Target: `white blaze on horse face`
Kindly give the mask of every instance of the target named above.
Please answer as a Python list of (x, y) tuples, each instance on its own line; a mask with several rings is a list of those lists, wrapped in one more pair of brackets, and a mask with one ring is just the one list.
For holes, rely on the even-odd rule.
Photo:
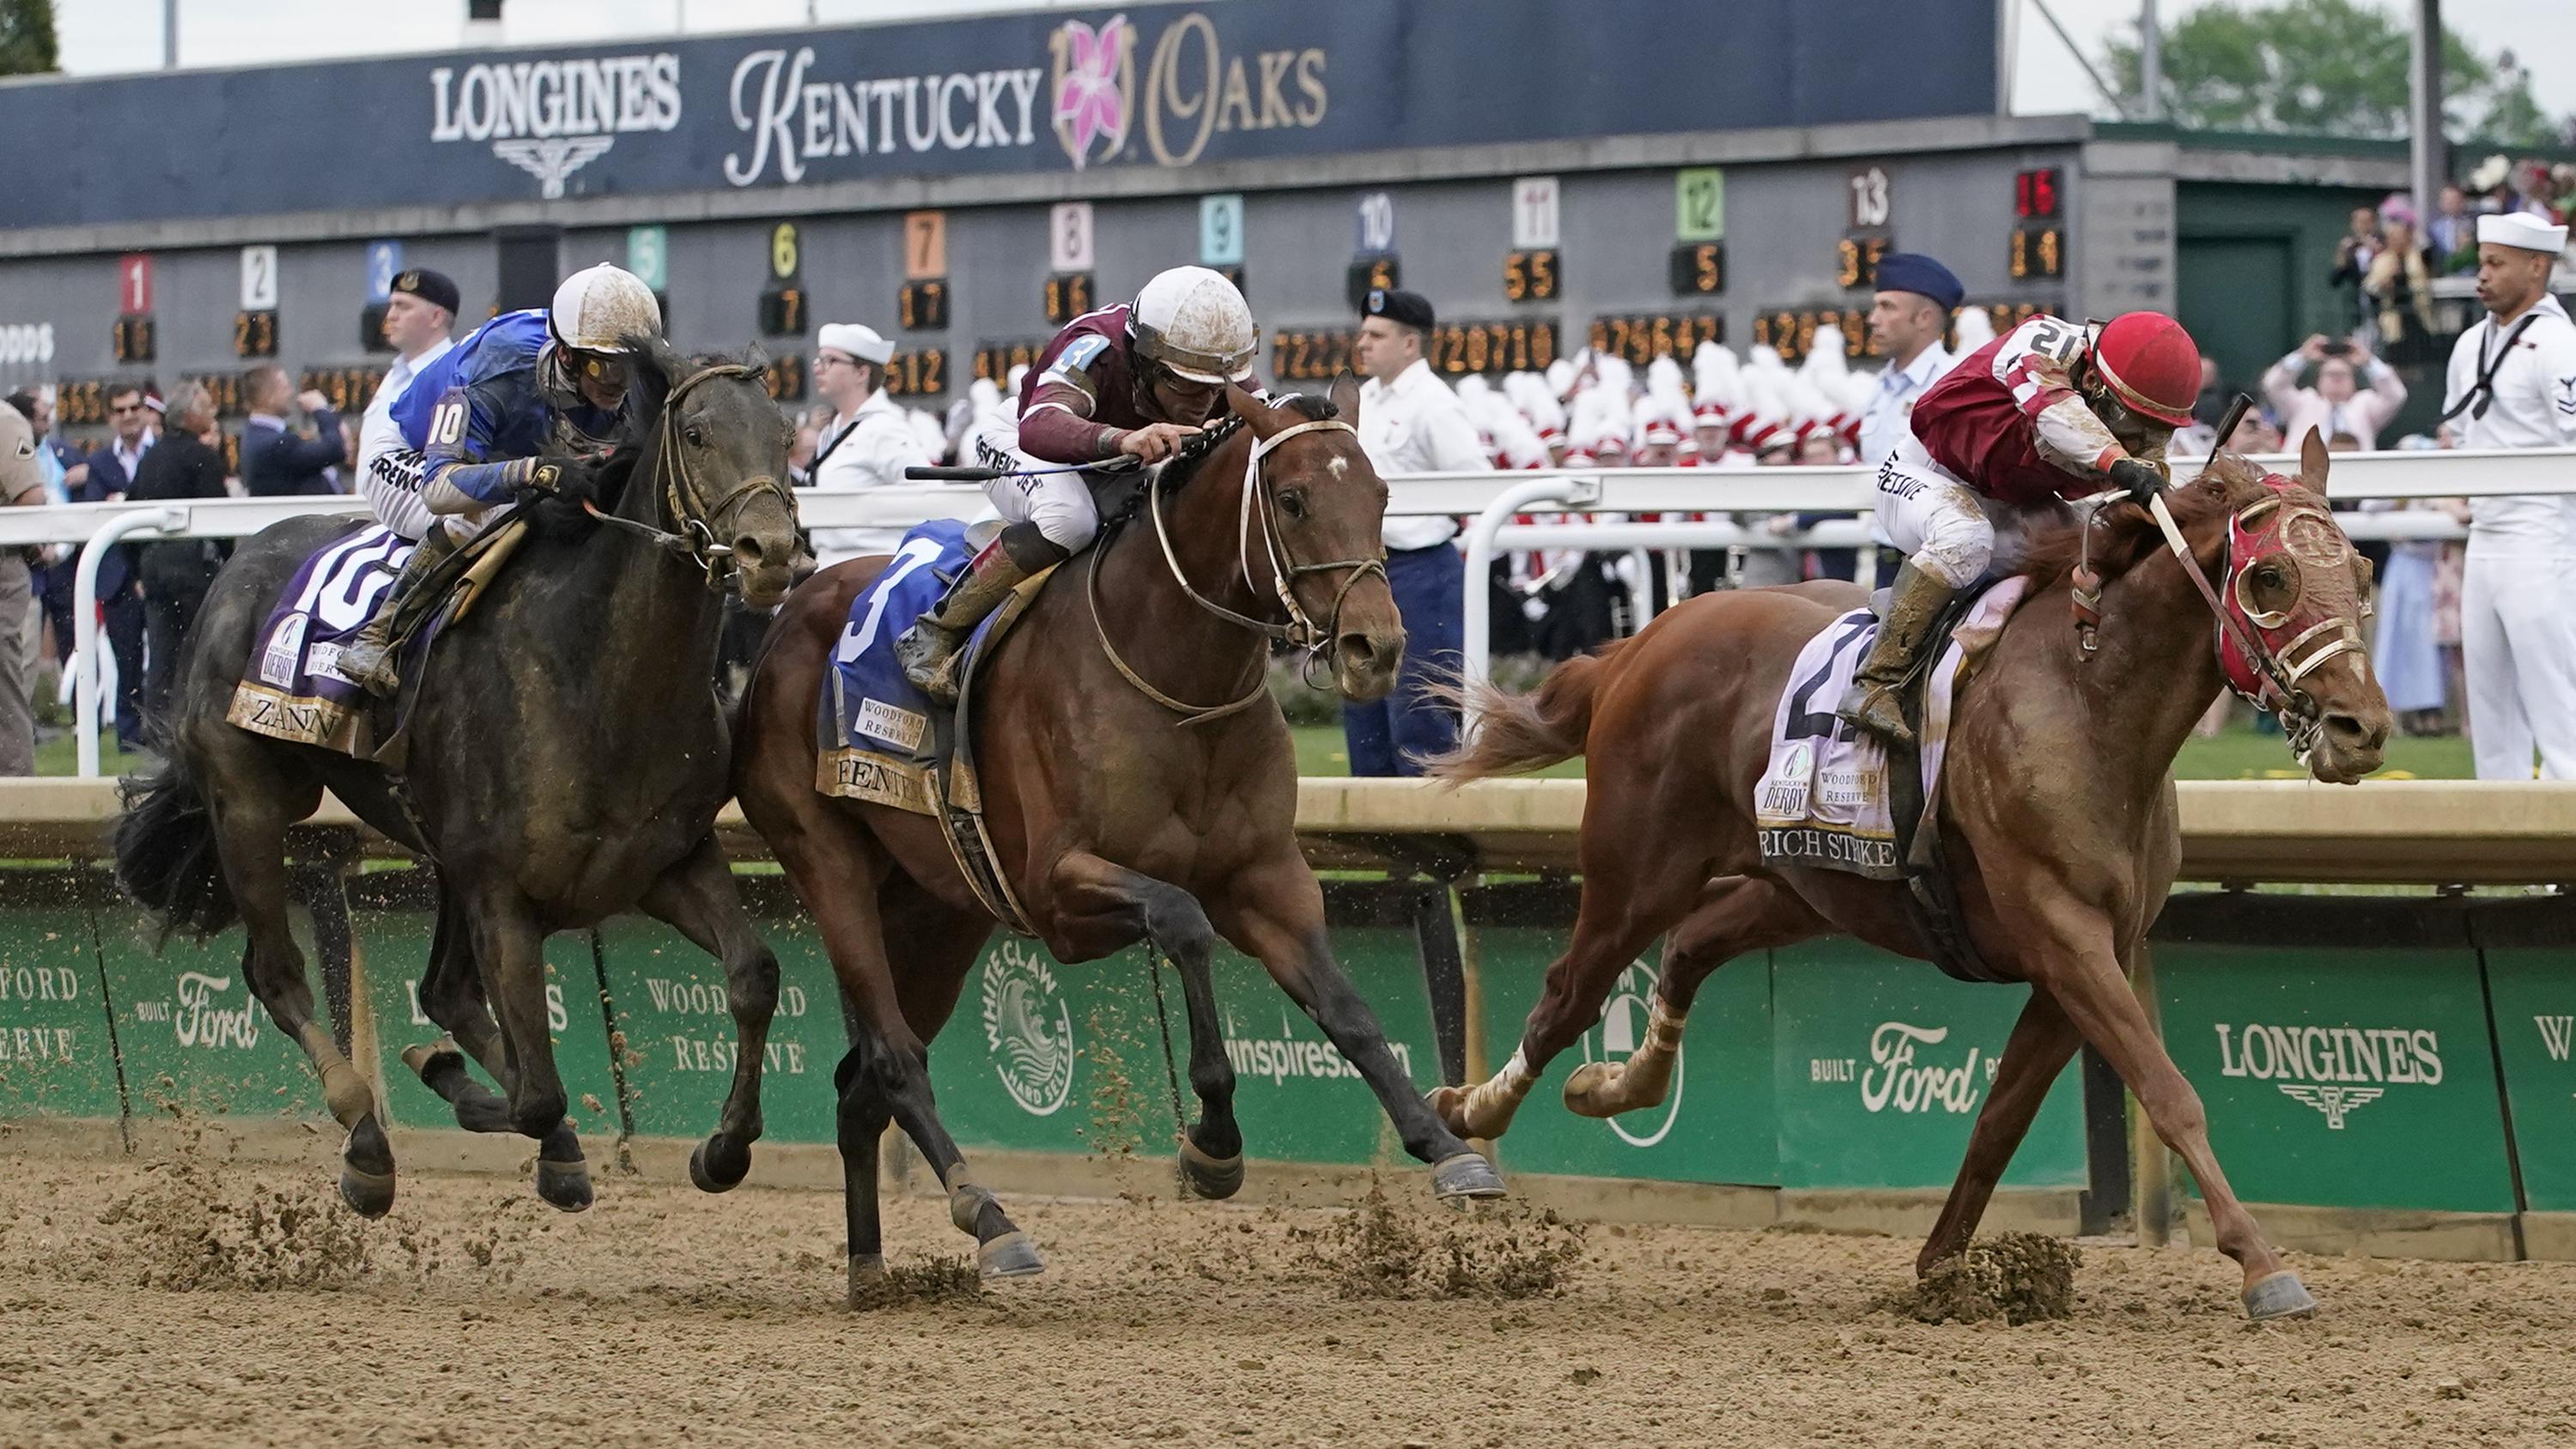
[(1340, 481), (1346, 476), (1348, 469), (1348, 460), (1338, 454), (1328, 459), (1327, 470), (1336, 482)]

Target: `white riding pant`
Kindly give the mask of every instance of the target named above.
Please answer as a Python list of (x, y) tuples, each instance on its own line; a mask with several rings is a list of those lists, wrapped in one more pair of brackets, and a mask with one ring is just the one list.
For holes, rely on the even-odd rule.
[(2535, 748), (2542, 779), (2576, 779), (2576, 620), (2570, 619), (2571, 589), (2565, 581), (2566, 561), (2545, 552), (2488, 552), (2473, 535), (2465, 563), (2461, 605), (2461, 633), (2473, 755), (2478, 779), (2532, 779)]
[[(1046, 539), (1072, 554), (1090, 544), (1099, 530), (1099, 514), (1084, 471), (1063, 470), (994, 479), (986, 485), (987, 497), (1006, 523), (1033, 522)], [(1017, 448), (1017, 422), (996, 417), (974, 436), (979, 465), (1001, 468), (1061, 469), (1061, 465), (1030, 456)]]
[(1881, 464), (1877, 480), (1876, 517), (1891, 541), (1918, 570), (1955, 589), (1968, 587), (1986, 574), (1995, 552), (1996, 529), (1986, 511), (1987, 501), (1928, 455), (1919, 440), (1908, 434)]

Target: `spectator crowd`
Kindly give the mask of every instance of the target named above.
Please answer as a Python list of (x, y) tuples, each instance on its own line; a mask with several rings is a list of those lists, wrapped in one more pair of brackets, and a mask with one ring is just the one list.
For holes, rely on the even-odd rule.
[[(1987, 312), (1961, 304), (1957, 281), (1929, 258), (1889, 257), (1867, 325), (1879, 370), (1852, 367), (1860, 339), (1823, 327), (1795, 365), (1767, 345), (1735, 352), (1712, 342), (1643, 365), (1587, 348), (1539, 370), (1442, 382), (1419, 353), (1430, 304), (1409, 293), (1382, 293), (1363, 322), (1354, 361), (1371, 380), (1362, 415), (1461, 419), (1378, 440), (1381, 471), (1848, 466), (1885, 454), (1915, 395), (1994, 334)], [(107, 396), (108, 433), (84, 449), (57, 436), (50, 387), (10, 393), (0, 456), (24, 435), (28, 457), (1, 456), (0, 504), (342, 493), (386, 439), (389, 397), (449, 345), (457, 298), (445, 278), (413, 273), (386, 326), (400, 356), (366, 418), (346, 416), (270, 362), (240, 376), (241, 431), (229, 446), (208, 387), (192, 380), (165, 399), (147, 381), (119, 385)], [(2437, 282), (2477, 271), (2481, 218), (2522, 217), (2545, 229), (2576, 210), (2576, 168), (2492, 158), (2443, 191), (2429, 220), (2400, 196), (2355, 211), (2332, 256), (2332, 280), (2347, 291), (2345, 327), (2311, 336), (2251, 379), (2258, 404), (2226, 444), (2247, 454), (2294, 450), (2313, 432), (2336, 452), (2454, 446), (2454, 426), (2388, 438), (2410, 395), (2399, 366), (2428, 361), (2460, 324), (2436, 313)], [(1895, 564), (1888, 551), (1791, 547), (1795, 534), (1830, 515), (1786, 512), (1715, 515), (1777, 545), (1648, 553), (1550, 549), (1508, 555), (1491, 577), (1494, 652), (1561, 660), (1640, 626), (1652, 612), (1693, 593), (1822, 578), (1882, 578)], [(870, 326), (838, 322), (818, 331), (809, 370), (819, 401), (797, 417), (790, 463), (798, 486), (836, 493), (900, 483), (906, 466), (960, 460), (990, 423), (1014, 415), (1024, 370), (974, 383), (942, 413), (903, 405), (884, 388), (893, 345)], [(97, 580), (103, 635), (114, 658), (114, 730), (123, 749), (145, 749), (187, 629), (226, 553), (219, 543), (185, 540), (124, 546), (104, 561)], [(2405, 729), (2423, 734), (2461, 729), (2464, 549), (2441, 542), (2368, 546), (2379, 579), (2374, 664)], [(28, 772), (38, 658), (70, 656), (74, 548), (54, 546), (0, 560), (0, 774)], [(1407, 623), (1437, 594), (1456, 604), (1456, 530), (1449, 520), (1394, 520), (1387, 546), (1423, 582)], [(2206, 358), (2195, 422), (2172, 441), (2178, 457), (2206, 455), (2237, 380)], [(821, 565), (889, 549), (900, 529), (821, 529), (811, 539)], [(2387, 505), (2442, 509), (2467, 522), (2464, 501)], [(1610, 522), (1613, 515), (1555, 515), (1525, 521)]]

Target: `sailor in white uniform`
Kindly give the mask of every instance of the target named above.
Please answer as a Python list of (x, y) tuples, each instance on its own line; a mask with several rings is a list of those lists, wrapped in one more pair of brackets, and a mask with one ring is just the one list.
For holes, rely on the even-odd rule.
[[(2473, 499), (2462, 601), (2462, 638), (2474, 756), (2479, 779), (2530, 779), (2536, 749), (2542, 778), (2576, 778), (2576, 541), (2576, 495), (2542, 494)], [(2548, 288), (2551, 269), (2567, 244), (2568, 228), (2529, 214), (2500, 214), (2480, 218), (2477, 293), (2490, 314), (2459, 337), (2448, 368), (2445, 418), (2456, 446), (2466, 449), (2576, 448), (2576, 324)]]

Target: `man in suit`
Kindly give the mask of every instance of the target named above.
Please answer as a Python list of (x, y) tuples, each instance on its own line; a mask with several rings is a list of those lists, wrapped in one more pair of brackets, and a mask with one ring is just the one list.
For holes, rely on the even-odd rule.
[[(254, 497), (342, 492), (328, 473), (346, 461), (339, 419), (322, 393), (310, 389), (291, 397), (292, 385), (284, 369), (271, 362), (251, 368), (244, 378), (243, 393), (248, 415), (241, 434), (240, 467), (245, 491)], [(290, 431), (285, 416), (290, 400), (300, 405), (315, 431), (309, 437)]]
[[(144, 597), (150, 657), (143, 705), (149, 718), (166, 719), (169, 696), (188, 632), (225, 554), (225, 545), (210, 539), (179, 539), (140, 545), (136, 567)], [(127, 495), (130, 502), (226, 497), (221, 454), (202, 440), (214, 424), (215, 406), (203, 384), (188, 380), (173, 393), (162, 438), (143, 459)]]
[[(134, 547), (123, 546), (110, 550), (100, 565), (96, 582), (108, 639), (116, 662), (118, 687), (114, 716), (119, 748), (131, 751), (143, 747), (141, 704), (144, 668), (144, 610), (139, 581), (132, 572)], [(108, 395), (112, 435), (89, 454), (87, 483), (76, 496), (81, 501), (120, 501), (127, 496), (146, 456), (158, 441), (155, 401), (137, 384), (119, 383)]]

